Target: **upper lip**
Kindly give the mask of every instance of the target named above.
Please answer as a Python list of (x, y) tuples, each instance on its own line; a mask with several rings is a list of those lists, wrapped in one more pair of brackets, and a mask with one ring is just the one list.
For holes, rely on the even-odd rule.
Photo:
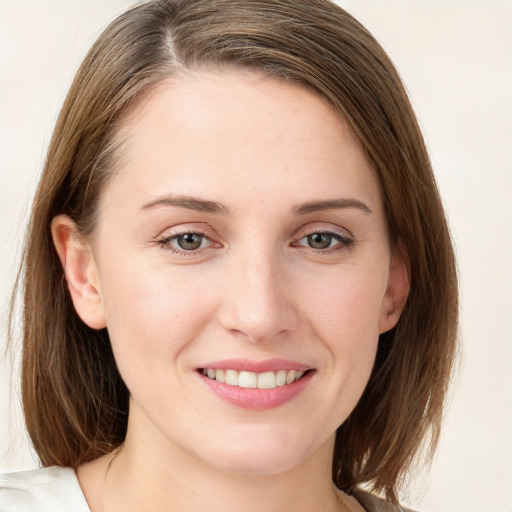
[(261, 373), (269, 371), (290, 370), (300, 370), (305, 371), (313, 368), (311, 366), (295, 361), (290, 360), (273, 358), (259, 361), (244, 359), (233, 359), (219, 360), (206, 363), (198, 368), (203, 369), (230, 369), (240, 371), (247, 371), (255, 373)]

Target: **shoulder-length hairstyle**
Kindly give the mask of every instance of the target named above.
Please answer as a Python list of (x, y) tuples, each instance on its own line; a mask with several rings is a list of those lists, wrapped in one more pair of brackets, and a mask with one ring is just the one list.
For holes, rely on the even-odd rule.
[(372, 164), (379, 182), (392, 246), (402, 251), (410, 269), (410, 293), (398, 326), (381, 336), (373, 372), (358, 405), (337, 431), (332, 474), (336, 486), (349, 493), (363, 483), (397, 501), (398, 485), (425, 438), (433, 450), (438, 438), (443, 405), (454, 359), (457, 334), (457, 288), (455, 263), (448, 226), (422, 136), (402, 83), (388, 56), (366, 29), (344, 10), (327, 0), (155, 0), (133, 8), (111, 23), (89, 52), (75, 78), (59, 116), (35, 199), (20, 273), (24, 296), (23, 329), (22, 393), (27, 429), (43, 465), (75, 466), (106, 453), (122, 443), (126, 434), (129, 394), (117, 370), (106, 330), (92, 330), (80, 320), (74, 309), (51, 235), (50, 224), (55, 215), (69, 214), (85, 238), (93, 233), (99, 192), (114, 170), (117, 158), (116, 136), (125, 114), (162, 80), (186, 70), (237, 68), (253, 69), (316, 91), (348, 122)]

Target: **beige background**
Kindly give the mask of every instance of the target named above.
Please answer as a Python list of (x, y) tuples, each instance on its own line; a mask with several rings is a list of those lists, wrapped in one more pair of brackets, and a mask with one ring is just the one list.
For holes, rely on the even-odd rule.
[[(512, 508), (512, 212), (512, 0), (346, 0), (339, 2), (363, 22), (382, 43), (400, 69), (424, 129), (453, 230), (461, 274), (463, 354), (439, 450), (430, 472), (415, 473), (407, 502), (424, 512), (510, 512)], [(121, 0), (0, 0), (0, 304), (1, 308), (0, 351), (5, 344), (6, 309), (10, 291), (14, 278), (27, 211), (58, 109), (81, 58), (105, 24), (134, 1)], [(10, 366), (17, 353), (6, 359), (0, 378), (0, 471), (35, 467), (23, 430), (17, 391), (9, 395)]]

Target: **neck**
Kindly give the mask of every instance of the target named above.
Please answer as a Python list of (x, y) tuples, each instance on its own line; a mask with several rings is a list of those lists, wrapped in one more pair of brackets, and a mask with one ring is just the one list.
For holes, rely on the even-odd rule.
[(182, 511), (197, 512), (207, 510), (211, 512), (262, 512), (275, 512), (285, 510), (300, 512), (345, 510), (332, 483), (331, 474), (333, 439), (330, 439), (311, 456), (293, 467), (275, 474), (232, 473), (218, 469), (171, 443), (161, 444), (134, 428), (129, 428), (125, 445), (106, 461), (101, 495), (97, 501), (102, 503), (98, 510), (102, 512), (149, 510), (156, 512)]

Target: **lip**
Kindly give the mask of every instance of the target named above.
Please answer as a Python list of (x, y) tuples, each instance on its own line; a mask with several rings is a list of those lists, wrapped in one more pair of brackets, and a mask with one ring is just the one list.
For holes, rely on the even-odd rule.
[(196, 373), (203, 383), (218, 397), (236, 407), (247, 410), (260, 411), (276, 408), (285, 404), (299, 395), (309, 384), (315, 372), (311, 367), (294, 361), (279, 359), (275, 359), (263, 361), (253, 361), (242, 359), (232, 359), (230, 360), (217, 361), (206, 364), (200, 368), (223, 369), (231, 369), (239, 371), (250, 371), (256, 373), (262, 373), (266, 371), (293, 370), (301, 370), (307, 372), (302, 378), (290, 384), (270, 389), (244, 388), (225, 384), (209, 378), (198, 371)]
[(280, 359), (275, 358), (261, 361), (256, 361), (245, 359), (229, 359), (211, 362), (201, 365), (198, 369), (208, 368), (213, 369), (231, 369), (239, 371), (249, 371), (255, 373), (262, 373), (267, 371), (292, 370), (297, 370), (306, 371), (312, 369), (312, 367), (292, 360)]

